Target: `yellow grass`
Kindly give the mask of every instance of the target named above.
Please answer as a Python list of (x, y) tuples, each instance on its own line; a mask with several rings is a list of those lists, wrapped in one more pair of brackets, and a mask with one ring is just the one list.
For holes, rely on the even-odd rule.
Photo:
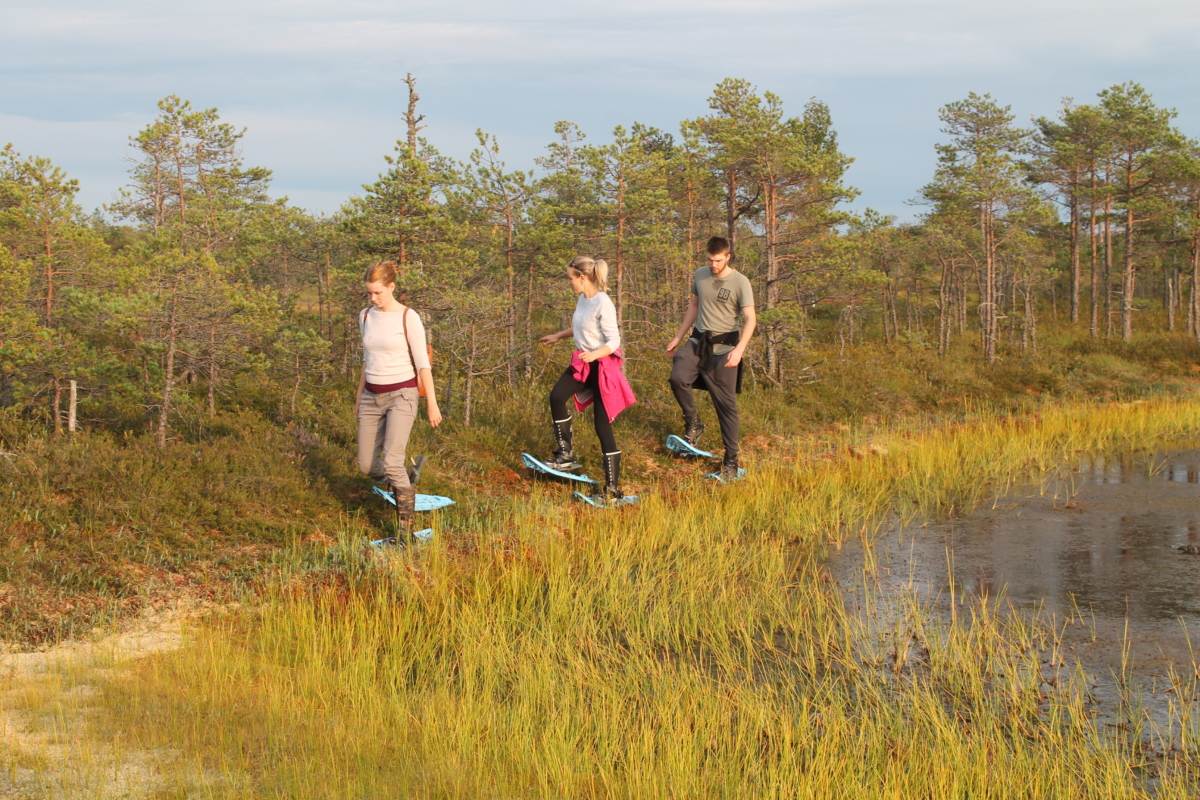
[[(504, 508), (458, 509), (439, 518), (440, 534), (431, 545), (389, 558), (373, 558), (347, 536), (322, 564), (297, 565), (253, 614), (228, 615), (192, 630), (188, 647), (97, 676), (95, 671), (21, 694), (21, 713), (36, 714), (63, 682), (90, 680), (102, 690), (57, 720), (59, 740), (91, 751), (118, 738), (131, 751), (157, 754), (156, 796), (331, 798), (663, 798), (1113, 798), (1194, 796), (1195, 735), (1186, 702), (1171, 732), (1100, 728), (1093, 723), (1083, 682), (1068, 664), (1051, 687), (1042, 661), (1062, 662), (1051, 626), (992, 606), (962, 605), (948, 624), (913, 601), (887, 616), (851, 613), (820, 567), (827, 545), (867, 531), (883, 518), (966, 510), (1012, 483), (1041, 478), (1078, 453), (1138, 449), (1200, 435), (1200, 405), (1165, 401), (1049, 409), (1038, 416), (914, 430), (845, 433), (844, 441), (796, 442), (794, 459), (760, 467), (736, 486), (663, 487), (634, 508), (605, 512), (519, 496)], [(1177, 750), (1169, 760), (1144, 753), (1147, 737)], [(1180, 695), (1195, 691), (1194, 680), (1179, 678)]]

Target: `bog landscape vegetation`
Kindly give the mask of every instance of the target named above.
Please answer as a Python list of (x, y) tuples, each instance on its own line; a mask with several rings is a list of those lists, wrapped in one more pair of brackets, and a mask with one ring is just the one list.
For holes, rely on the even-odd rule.
[[(1086, 608), (1066, 619), (1016, 611), (998, 597), (954, 596), (949, 618), (916, 599), (876, 614), (867, 580), (855, 609), (822, 565), (830, 550), (890, 525), (967, 513), (1017, 484), (1040, 484), (1082, 454), (1144, 451), (1200, 438), (1200, 147), (1139, 84), (1121, 84), (1024, 124), (987, 94), (944, 105), (936, 170), (913, 195), (915, 222), (849, 210), (857, 196), (828, 106), (813, 99), (795, 116), (780, 97), (737, 79), (719, 83), (703, 113), (670, 133), (634, 123), (596, 140), (560, 121), (537, 163), (511, 169), (496, 138), (484, 132), (466, 163), (441, 155), (427, 139), (412, 76), (405, 131), (374, 181), (333, 215), (315, 215), (269, 196), (270, 170), (242, 163), (240, 130), (172, 95), (151, 124), (130, 137), (129, 184), (104, 208), (88, 215), (74, 200), (79, 185), (49, 160), (6, 147), (0, 155), (0, 643), (0, 797), (451, 797), (1192, 798), (1200, 788), (1196, 664), (1173, 666), (1166, 724), (1140, 713), (1138, 675), (1122, 670), (1112, 707), (1100, 710), (1089, 677), (1062, 646), (1064, 630), (1089, 624)], [(425, 517), (436, 533), (430, 542), (381, 554), (365, 543), (390, 534), (391, 519), (352, 464), (363, 267), (380, 257), (400, 265), (400, 291), (429, 327), (444, 426), (418, 425), (410, 452), (430, 455), (420, 489), (456, 498), (458, 505)], [(618, 420), (633, 508), (598, 510), (571, 503), (569, 489), (523, 472), (518, 454), (551, 450), (546, 390), (570, 352), (534, 344), (540, 335), (566, 327), (573, 304), (563, 265), (580, 252), (606, 257), (637, 403)], [(692, 273), (711, 234), (727, 235), (755, 291), (759, 321), (742, 398), (745, 480), (725, 487), (701, 479), (705, 466), (669, 457), (661, 442), (682, 425), (668, 387), (666, 345), (683, 315)], [(121, 631), (163, 631), (131, 658)], [(600, 460), (589, 430), (576, 435), (593, 472)]]

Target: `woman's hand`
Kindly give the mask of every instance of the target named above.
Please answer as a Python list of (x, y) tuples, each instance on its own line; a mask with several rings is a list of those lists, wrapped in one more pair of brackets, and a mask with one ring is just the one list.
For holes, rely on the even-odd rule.
[(543, 337), (539, 339), (539, 343), (547, 345), (553, 344), (559, 341), (559, 334), (555, 333)]
[(611, 350), (606, 346), (600, 349), (588, 352), (581, 353), (579, 357), (580, 361), (587, 363), (591, 363), (612, 353)]
[(431, 427), (438, 427), (443, 418), (436, 401), (432, 402), (427, 402), (427, 417)]

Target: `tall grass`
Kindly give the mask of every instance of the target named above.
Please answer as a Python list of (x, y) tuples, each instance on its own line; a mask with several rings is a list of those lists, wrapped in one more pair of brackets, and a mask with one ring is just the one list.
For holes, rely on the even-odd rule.
[[(1041, 478), (1077, 453), (1139, 448), (1200, 433), (1200, 406), (1164, 401), (1117, 406), (1057, 408), (1033, 417), (876, 435), (869, 448), (831, 440), (793, 448), (793, 455), (730, 487), (690, 483), (647, 495), (639, 507), (597, 513), (536, 495), (442, 515), (432, 544), (382, 558), (363, 550), (357, 534), (347, 535), (323, 559), (299, 563), (254, 615), (225, 616), (193, 630), (189, 647), (104, 676), (91, 713), (71, 734), (82, 743), (120, 738), (126, 747), (160, 754), (165, 796), (330, 798), (439, 797), (1119, 798), (1195, 796), (1195, 732), (1186, 700), (1172, 729), (1150, 744), (1142, 732), (1094, 725), (1085, 680), (1063, 663), (1051, 626), (987, 604), (958, 604), (953, 621), (941, 620), (914, 601), (889, 616), (853, 613), (820, 567), (826, 545), (866, 531), (885, 516), (939, 513), (970, 507), (1012, 482)], [(1178, 677), (1181, 697), (1197, 687)]]

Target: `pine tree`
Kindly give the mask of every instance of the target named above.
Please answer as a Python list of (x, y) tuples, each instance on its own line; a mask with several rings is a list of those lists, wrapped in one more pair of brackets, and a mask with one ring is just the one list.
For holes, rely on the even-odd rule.
[(959, 205), (970, 210), (974, 218), (976, 243), (980, 256), (980, 296), (981, 350), (986, 363), (994, 363), (997, 354), (999, 306), (1000, 302), (998, 253), (1005, 242), (1029, 225), (1046, 219), (1046, 210), (1039, 199), (1024, 182), (1016, 156), (1024, 151), (1028, 132), (1014, 127), (1010, 107), (1000, 107), (989, 95), (970, 93), (967, 99), (946, 105), (939, 112), (945, 134), (951, 137), (950, 143), (937, 146), (939, 158), (934, 181), (922, 190), (923, 198), (937, 206)]

